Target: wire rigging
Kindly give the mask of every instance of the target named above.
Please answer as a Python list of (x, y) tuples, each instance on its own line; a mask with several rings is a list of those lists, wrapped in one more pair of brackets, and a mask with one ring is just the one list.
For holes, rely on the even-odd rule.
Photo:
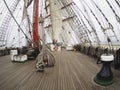
[(25, 35), (26, 39), (29, 39), (27, 40), (31, 41), (22, 29), (21, 27), (11, 12), (5, 0), (3, 0), (6, 6), (14, 20), (24, 35)]
[[(3, 12), (6, 12), (6, 10), (5, 10), (5, 5), (3, 3), (0, 8), (1, 8), (0, 10), (1, 10), (0, 14), (2, 14)], [(10, 7), (12, 3), (14, 1), (10, 0), (7, 2)], [(3, 2), (4, 3), (4, 2)]]
[[(78, 28), (75, 27), (75, 25), (73, 25), (73, 23), (71, 22), (71, 20), (68, 20), (68, 22), (71, 28), (77, 36), (77, 39), (80, 38), (79, 36), (82, 36), (81, 33), (78, 32), (78, 33), (75, 31), (75, 28), (78, 29)], [(70, 14), (69, 15), (66, 9), (62, 9), (62, 15), (64, 15), (65, 17), (71, 17), (69, 16)], [(57, 1), (58, 2), (58, 5), (57, 6), (59, 6), (59, 8), (64, 7), (60, 1)], [(62, 28), (65, 31), (63, 25)], [(63, 36), (65, 36), (64, 34)], [(80, 41), (80, 39), (78, 41)], [(59, 5), (60, 5), (60, 6)], [(67, 15), (67, 16), (66, 15)], [(72, 16), (72, 15), (71, 15)], [(80, 34), (80, 35), (79, 34)], [(67, 42), (66, 42), (67, 43)]]
[(27, 8), (30, 6), (33, 0), (29, 0), (31, 1), (28, 1), (27, 6)]
[[(61, 4), (65, 2), (63, 2), (61, 3), (60, 1), (56, 0), (55, 4), (56, 4), (57, 7), (62, 9), (62, 15), (68, 18), (70, 17), (74, 17), (76, 15), (72, 15), (72, 13), (68, 14), (67, 10), (65, 9), (63, 9), (61, 8), (65, 6)], [(73, 24), (72, 26), (72, 21), (70, 20), (68, 20), (68, 22), (70, 26), (73, 31), (74, 32), (71, 34), (71, 32), (72, 31), (66, 32), (64, 33), (69, 33), (70, 34), (72, 35), (72, 38), (73, 41), (76, 42), (75, 38), (73, 38), (73, 34), (74, 33), (77, 35), (75, 36), (79, 43), (80, 40), (78, 40), (78, 35), (79, 37), (78, 33), (75, 32), (75, 28)], [(63, 25), (62, 27), (63, 31), (65, 31)], [(62, 40), (63, 38), (61, 34)], [(63, 34), (64, 34), (63, 32), (62, 35)], [(64, 36), (65, 35), (63, 35), (63, 36)], [(64, 41), (65, 43), (65, 40)], [(66, 43), (67, 43), (67, 42), (66, 41)]]
[(106, 1), (113, 12), (115, 16), (117, 21), (120, 23), (120, 18), (116, 13), (112, 6), (109, 2), (108, 0), (106, 0)]
[[(6, 35), (6, 40), (5, 40), (7, 44), (7, 41), (9, 37), (7, 37), (11, 34), (9, 34), (11, 30), (8, 30), (7, 34)], [(18, 14), (17, 12), (16, 16), (17, 18), (20, 13), (21, 9), (21, 7), (18, 11)], [(10, 25), (9, 24), (9, 26), (10, 26)]]
[[(77, 26), (78, 25), (79, 34), (80, 32), (81, 34), (84, 38), (85, 40), (84, 39), (85, 43), (87, 40), (90, 44), (91, 45), (92, 45), (91, 42), (90, 38), (88, 34), (88, 31), (90, 33), (89, 29), (87, 27), (81, 17), (79, 19), (78, 17), (75, 13), (74, 9), (73, 11), (73, 5), (72, 7), (73, 3), (72, 5), (73, 1), (72, 3), (68, 3), (68, 1), (64, 0), (65, 1), (60, 0), (63, 6), (64, 9), (65, 7), (66, 12), (67, 12), (69, 17), (74, 17), (73, 21), (74, 19), (74, 24), (75, 22)], [(81, 31), (80, 29), (81, 27)]]
[(103, 31), (104, 35), (106, 36), (107, 42), (110, 48), (111, 48), (111, 42), (108, 41), (111, 41), (109, 35), (104, 31), (106, 31), (103, 26), (102, 27), (100, 20), (99, 22), (98, 18), (94, 13), (86, 2), (84, 2), (89, 9), (90, 11), (93, 15), (100, 26), (102, 31)]
[(98, 19), (98, 18), (92, 10), (85, 1), (86, 6), (88, 7), (90, 11), (93, 15), (97, 21), (100, 26), (102, 30), (105, 28), (103, 27)]
[[(111, 29), (113, 29), (113, 26), (106, 17), (105, 15), (95, 2), (92, 0), (91, 0), (97, 8), (101, 13), (105, 19), (108, 24), (108, 28)], [(104, 27), (104, 29), (105, 29), (105, 28)]]
[(119, 7), (120, 9), (120, 5), (119, 1), (115, 0), (115, 1)]
[[(119, 41), (116, 34), (115, 34), (113, 26), (106, 17), (105, 15), (95, 2), (92, 0), (92, 1), (97, 8), (101, 13), (105, 19), (108, 24), (108, 28), (103, 28), (104, 31), (109, 29), (112, 30), (113, 33), (117, 41)], [(110, 36), (110, 33), (109, 34)]]
[[(0, 44), (5, 46), (5, 37), (8, 30), (7, 31), (8, 27), (8, 26), (10, 22), (12, 16), (10, 15), (9, 11), (8, 11), (3, 19), (3, 22), (2, 20), (0, 31), (1, 31), (0, 36), (0, 40), (3, 42)], [(14, 12), (20, 0), (15, 0), (10, 7), (11, 13), (15, 13)]]
[[(97, 40), (98, 45), (100, 45), (100, 41), (96, 31), (94, 27), (92, 25), (89, 20), (86, 17), (80, 9), (75, 3), (74, 4), (76, 7), (77, 8), (76, 12), (80, 11), (80, 13), (81, 13), (93, 31), (93, 32), (95, 34), (95, 37)], [(82, 17), (80, 16), (80, 17)], [(92, 33), (92, 31), (91, 32)], [(80, 14), (79, 14), (80, 15)]]

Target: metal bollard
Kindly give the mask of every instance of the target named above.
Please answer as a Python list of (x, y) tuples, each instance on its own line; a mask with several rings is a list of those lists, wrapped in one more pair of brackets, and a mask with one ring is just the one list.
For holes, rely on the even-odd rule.
[(102, 63), (103, 65), (100, 71), (96, 76), (94, 79), (94, 81), (98, 84), (102, 85), (106, 86), (104, 85), (109, 85), (113, 83), (113, 75), (110, 64), (113, 62), (114, 58), (115, 57), (111, 54), (106, 53), (101, 55), (101, 60), (97, 62), (98, 64)]

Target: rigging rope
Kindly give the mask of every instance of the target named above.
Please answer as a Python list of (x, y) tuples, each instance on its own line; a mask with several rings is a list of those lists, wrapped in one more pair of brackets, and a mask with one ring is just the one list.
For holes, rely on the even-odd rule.
[[(1, 14), (4, 12), (2, 11), (6, 12), (4, 4), (1, 4), (1, 5), (0, 9), (1, 7), (0, 11), (1, 9)], [(10, 7), (13, 1), (11, 0), (10, 0), (7, 2), (9, 5)], [(10, 1), (11, 1), (11, 2), (10, 3)], [(3, 3), (4, 3), (4, 2), (3, 1)]]
[(111, 46), (108, 40), (108, 37), (110, 39), (108, 34), (106, 33), (104, 28), (101, 24), (97, 17), (91, 9), (86, 2), (84, 2), (89, 9), (90, 11), (93, 15), (100, 26), (103, 32), (107, 39), (107, 42), (110, 48), (111, 48)]
[(32, 26), (30, 20), (29, 15), (27, 13), (27, 17), (28, 23), (29, 25), (28, 24), (29, 28), (29, 33), (31, 38), (32, 38), (31, 29), (30, 31), (31, 27), (30, 26)]
[[(18, 42), (21, 43), (19, 40), (20, 38), (20, 40), (24, 38), (23, 37), (19, 38), (17, 38), (19, 39), (15, 41), (17, 42), (14, 42), (16, 38), (14, 37), (12, 41), (10, 42), (12, 43), (11, 46), (13, 46), (17, 44)], [(17, 35), (16, 37), (18, 37)]]
[[(70, 25), (70, 26), (75, 33), (77, 34), (78, 38), (81, 38), (79, 39), (83, 44), (84, 42), (83, 43), (82, 38), (86, 38), (83, 36), (85, 36), (82, 31), (78, 30), (82, 27), (78, 28), (75, 27), (77, 24), (77, 22), (73, 22), (75, 23), (68, 21)], [(64, 9), (62, 10), (64, 10), (63, 15), (66, 13), (70, 18), (69, 14), (70, 15), (69, 13), (68, 15), (68, 10)], [(75, 30), (75, 28), (79, 31), (77, 33)], [(63, 5), (62, 7), (64, 7)], [(59, 3), (60, 3), (60, 2), (59, 1)], [(73, 25), (74, 24), (76, 25)], [(79, 26), (80, 26), (80, 25), (79, 24)]]
[(96, 31), (94, 27), (92, 26), (90, 22), (85, 16), (78, 6), (74, 3), (74, 5), (75, 5), (77, 9), (76, 12), (80, 11), (80, 12), (88, 23), (91, 28), (93, 31), (97, 39), (98, 46), (99, 44), (100, 46), (100, 41)]
[[(5, 39), (6, 43), (4, 44), (6, 44), (9, 37), (8, 36), (12, 34), (9, 34), (11, 30), (8, 30), (7, 34), (6, 35), (6, 41)], [(21, 7), (16, 15), (17, 18), (21, 10)], [(11, 21), (11, 23), (12, 23), (12, 22)], [(10, 25), (9, 24), (9, 26), (10, 26)]]
[[(4, 17), (2, 21), (0, 31), (1, 31), (0, 34), (0, 40), (3, 42), (0, 44), (5, 46), (5, 37), (8, 30), (7, 30), (11, 19), (12, 17), (9, 12), (8, 10), (6, 13), (6, 15), (4, 15)], [(20, 0), (14, 0), (14, 1), (10, 7), (11, 12), (12, 14), (15, 10)], [(5, 9), (5, 11), (6, 11), (6, 10)]]
[(116, 13), (112, 6), (109, 2), (108, 0), (106, 0), (106, 1), (113, 12), (115, 16), (117, 21), (120, 23), (120, 18)]
[[(8, 40), (10, 40), (10, 37), (11, 34), (14, 27), (14, 22), (13, 24), (14, 20), (11, 20), (10, 25), (8, 26), (13, 26), (9, 28), (9, 32), (8, 32), (6, 37), (7, 39), (6, 38), (7, 42), (6, 40), (6, 45), (7, 47)], [(8, 39), (8, 38), (9, 38), (9, 39)]]
[(29, 39), (27, 40), (31, 41), (27, 36), (24, 31), (23, 31), (21, 27), (11, 12), (5, 0), (3, 0), (8, 10), (16, 23), (24, 35), (25, 35), (26, 39)]
[(109, 26), (108, 28), (103, 28), (104, 31), (108, 29), (111, 29), (117, 41), (119, 41), (116, 34), (115, 33), (113, 29), (114, 29), (113, 26), (106, 17), (105, 15), (95, 2), (92, 0), (92, 1), (97, 8), (101, 13), (107, 22)]
[(93, 15), (97, 21), (103, 31), (103, 27), (95, 14), (87, 4), (85, 1), (87, 7), (88, 7), (90, 11)]
[[(95, 2), (92, 0), (91, 0), (97, 8), (101, 13), (107, 22), (109, 26), (108, 27), (109, 29), (113, 29), (113, 26), (106, 17), (105, 15)], [(104, 27), (105, 31), (107, 28), (105, 29)]]
[(119, 7), (120, 9), (120, 5), (119, 1), (115, 0), (115, 1)]
[[(17, 18), (20, 14), (21, 8), (22, 7), (18, 4), (20, 7), (18, 11), (19, 12), (15, 12), (17, 13), (16, 16), (13, 16)], [(10, 34), (8, 33), (12, 31), (10, 30), (9, 29), (6, 35), (6, 42), (8, 40), (8, 36), (12, 34)], [(11, 21), (11, 25), (8, 26), (12, 26), (12, 23), (15, 24), (12, 22)], [(13, 28), (14, 27), (12, 27), (12, 28)]]
[[(82, 31), (79, 32), (82, 32), (82, 34), (81, 34), (83, 36), (84, 34), (85, 40), (88, 40), (90, 44), (90, 45), (92, 45), (91, 42), (89, 35), (88, 35), (88, 32), (90, 33), (89, 29), (87, 27), (82, 19), (80, 16), (80, 20), (79, 19), (78, 16), (75, 14), (75, 11), (73, 10), (73, 7), (71, 5), (73, 5), (73, 4), (70, 4), (73, 3), (72, 1), (69, 5), (68, 1), (64, 0), (64, 1), (60, 0), (63, 5), (63, 7), (65, 7), (67, 13), (67, 12), (69, 17), (73, 16), (76, 24), (77, 25), (79, 26), (78, 31), (81, 28)], [(88, 39), (86, 39), (86, 36)], [(81, 22), (80, 21), (81, 20)], [(82, 22), (82, 23), (81, 22)], [(88, 31), (88, 32), (87, 32)]]
[(30, 0), (27, 4), (27, 8), (30, 6), (33, 0)]

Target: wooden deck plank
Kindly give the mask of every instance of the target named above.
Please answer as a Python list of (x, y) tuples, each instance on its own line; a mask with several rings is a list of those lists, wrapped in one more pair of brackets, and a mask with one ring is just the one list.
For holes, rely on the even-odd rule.
[(63, 50), (62, 52), (58, 52), (54, 53), (55, 59), (56, 59), (56, 63), (54, 67), (49, 68), (45, 68), (45, 71), (43, 72), (37, 72), (35, 68), (36, 61), (28, 61), (24, 63), (15, 63), (10, 61), (10, 56), (8, 56), (0, 57), (0, 90), (119, 90), (120, 86), (120, 71), (119, 71), (112, 69), (114, 74), (115, 79), (113, 84), (109, 86), (101, 86), (94, 83), (93, 79), (95, 76), (99, 71), (101, 67), (101, 65), (97, 65), (95, 60), (92, 58), (82, 54), (78, 52), (71, 51), (67, 51)]

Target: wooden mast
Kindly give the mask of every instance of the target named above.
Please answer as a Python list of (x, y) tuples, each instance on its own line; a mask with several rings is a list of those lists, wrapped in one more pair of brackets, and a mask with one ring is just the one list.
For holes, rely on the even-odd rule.
[(39, 47), (39, 35), (38, 31), (39, 27), (38, 29), (39, 25), (38, 23), (39, 21), (39, 0), (34, 0), (34, 4), (33, 15), (33, 37), (34, 47), (37, 47), (35, 46)]

